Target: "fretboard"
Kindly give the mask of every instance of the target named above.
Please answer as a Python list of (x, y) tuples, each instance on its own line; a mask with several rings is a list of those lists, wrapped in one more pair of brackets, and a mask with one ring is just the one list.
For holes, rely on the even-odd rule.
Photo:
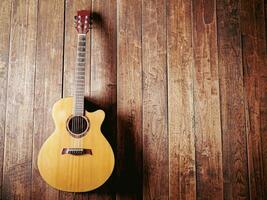
[(84, 115), (84, 102), (85, 82), (85, 67), (86, 47), (86, 34), (78, 34), (77, 51), (77, 58), (75, 72), (75, 80), (74, 95), (74, 99), (73, 114), (76, 115)]

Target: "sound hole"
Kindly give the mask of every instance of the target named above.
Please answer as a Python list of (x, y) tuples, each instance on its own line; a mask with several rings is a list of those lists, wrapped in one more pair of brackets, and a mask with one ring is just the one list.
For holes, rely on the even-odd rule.
[(68, 124), (68, 129), (71, 133), (72, 134), (75, 136), (79, 136), (81, 134), (85, 133), (87, 130), (89, 126), (89, 123), (87, 119), (83, 116), (73, 116), (73, 117), (69, 119)]

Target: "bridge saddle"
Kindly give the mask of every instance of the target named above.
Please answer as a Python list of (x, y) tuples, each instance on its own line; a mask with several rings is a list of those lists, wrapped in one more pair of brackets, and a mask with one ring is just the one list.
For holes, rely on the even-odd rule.
[(66, 154), (77, 155), (83, 155), (88, 154), (92, 155), (92, 151), (91, 149), (79, 148), (63, 148), (61, 155), (62, 153), (62, 155)]

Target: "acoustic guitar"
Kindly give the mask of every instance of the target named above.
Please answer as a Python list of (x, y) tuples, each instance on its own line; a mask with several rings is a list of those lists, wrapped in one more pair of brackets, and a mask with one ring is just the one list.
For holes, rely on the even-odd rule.
[(78, 34), (77, 57), (77, 62), (75, 70), (75, 83), (74, 96), (61, 99), (55, 103), (52, 110), (52, 114), (55, 125), (55, 130), (42, 146), (39, 153), (37, 162), (39, 171), (43, 179), (51, 186), (62, 191), (75, 192), (83, 192), (93, 190), (102, 185), (110, 176), (114, 167), (114, 155), (111, 146), (101, 132), (101, 125), (105, 117), (104, 110), (98, 110), (94, 112), (87, 112), (84, 108), (84, 90), (86, 43), (86, 33), (90, 30), (91, 22), (91, 17), (89, 11), (82, 10), (77, 12), (77, 16), (75, 16), (76, 26)]

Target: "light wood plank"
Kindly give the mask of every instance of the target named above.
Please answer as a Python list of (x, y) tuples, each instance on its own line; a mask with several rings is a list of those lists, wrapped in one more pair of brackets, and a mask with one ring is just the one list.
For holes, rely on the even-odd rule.
[(4, 1), (0, 1), (0, 86), (1, 84), (0, 91), (0, 162), (0, 198), (2, 195), (2, 190), (3, 184), (2, 186), (3, 170), (4, 151), (5, 145), (4, 146), (5, 137), (5, 125), (6, 115), (7, 87), (7, 83), (9, 55), (9, 49), (10, 45), (9, 41), (10, 37), (11, 7), (11, 1), (9, 0), (2, 0)]
[(34, 81), (35, 69), (36, 30), (37, 22), (37, 2), (33, 0), (26, 1), (24, 0), (12, 1), (12, 11), (10, 39), (9, 65), (8, 74), (6, 115), (5, 134), (5, 148), (3, 176), (3, 191), (2, 195), (3, 199), (31, 199), (31, 184), (32, 148), (33, 126)]
[(33, 174), (32, 178), (33, 190), (33, 199), (50, 199), (57, 200), (59, 192), (47, 185), (41, 177), (37, 168), (37, 157), (41, 146), (48, 136), (51, 135), (54, 130), (54, 124), (51, 111), (54, 103), (62, 97), (62, 64), (63, 50), (64, 6), (64, 0), (57, 1), (51, 0), (39, 0), (38, 25), (37, 49), (35, 87), (34, 121), (33, 160), (33, 169), (32, 167)]
[(195, 126), (196, 148), (197, 191), (198, 199), (216, 199), (218, 200), (223, 199), (223, 186), (222, 163), (222, 153), (220, 115), (219, 82), (218, 71), (217, 48), (216, 5), (214, 0), (210, 0), (206, 1), (193, 1), (193, 44), (195, 61), (194, 78), (194, 96)]
[(142, 199), (142, 143), (143, 139), (142, 134), (142, 69), (141, 34), (141, 29), (142, 25), (141, 18), (141, 10), (142, 0), (134, 1), (123, 0), (118, 2), (118, 58), (117, 75), (118, 79), (117, 110), (118, 119), (117, 148), (117, 160), (118, 190), (116, 198), (124, 200), (131, 199)]
[(143, 199), (168, 199), (169, 193), (169, 175), (168, 142), (167, 117), (167, 91), (166, 46), (166, 0), (161, 0), (157, 1), (153, 0), (144, 0), (142, 6), (142, 49), (143, 71)]
[(193, 120), (194, 116), (193, 103), (193, 83), (192, 79), (193, 61), (192, 38), (192, 23), (191, 14), (192, 6), (190, 1), (178, 0), (170, 0), (167, 7), (168, 11), (167, 14), (168, 36), (168, 102), (169, 112), (168, 116), (169, 130), (169, 161), (170, 165), (169, 180), (169, 198), (172, 199), (191, 200), (196, 199), (196, 186), (195, 157), (194, 124)]

